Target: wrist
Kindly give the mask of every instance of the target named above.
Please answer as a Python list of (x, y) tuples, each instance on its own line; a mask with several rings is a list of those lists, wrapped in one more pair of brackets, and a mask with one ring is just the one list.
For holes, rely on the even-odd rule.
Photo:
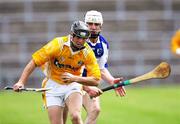
[(21, 81), (18, 81), (17, 84), (25, 86), (23, 85), (25, 84)]
[(88, 86), (84, 86), (83, 84), (83, 89), (84, 91), (89, 92), (90, 88)]
[(110, 81), (109, 79), (109, 84), (113, 85), (114, 84), (116, 83), (114, 81), (116, 80), (112, 79)]
[(75, 76), (74, 74), (72, 81), (73, 79), (73, 82), (79, 82), (79, 76)]

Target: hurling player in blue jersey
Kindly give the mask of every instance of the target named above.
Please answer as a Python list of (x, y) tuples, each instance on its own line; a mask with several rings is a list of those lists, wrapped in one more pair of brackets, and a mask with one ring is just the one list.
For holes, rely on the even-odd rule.
[[(107, 63), (108, 57), (109, 44), (107, 40), (101, 35), (100, 34), (103, 22), (102, 13), (94, 10), (90, 10), (92, 11), (88, 11), (85, 16), (85, 22), (88, 26), (90, 30), (91, 34), (89, 40), (87, 41), (90, 46), (93, 50), (95, 54), (96, 58), (100, 68), (101, 74), (102, 79), (106, 82), (110, 84), (113, 84), (118, 82), (122, 80), (122, 78), (114, 78), (110, 73), (107, 68), (108, 67)], [(98, 97), (91, 99), (90, 96), (96, 96), (96, 94), (101, 90), (96, 87), (83, 86), (85, 92), (86, 91), (85, 95), (83, 97), (83, 105), (85, 109), (87, 112), (87, 116), (85, 122), (85, 124), (96, 124), (96, 121), (98, 116), (100, 112), (100, 110), (99, 97)], [(124, 96), (125, 96), (126, 92), (124, 88), (125, 87), (120, 87), (116, 89), (115, 90), (117, 95)], [(86, 72), (82, 73), (86, 76)]]

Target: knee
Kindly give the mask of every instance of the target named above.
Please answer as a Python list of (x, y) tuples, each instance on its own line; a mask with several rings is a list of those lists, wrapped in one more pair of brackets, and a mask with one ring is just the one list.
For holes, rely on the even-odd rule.
[(79, 122), (81, 120), (81, 116), (80, 112), (72, 112), (74, 113), (70, 113), (70, 117), (73, 123), (74, 122)]
[(99, 115), (99, 114), (101, 110), (99, 106), (94, 106), (92, 109), (91, 114), (98, 115)]

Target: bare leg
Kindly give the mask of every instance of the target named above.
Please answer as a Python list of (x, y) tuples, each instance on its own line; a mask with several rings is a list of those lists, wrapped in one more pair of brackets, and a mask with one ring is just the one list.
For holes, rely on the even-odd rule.
[(63, 112), (63, 124), (67, 124), (66, 123), (68, 116), (68, 109), (66, 105)]
[(63, 124), (63, 107), (57, 106), (52, 106), (48, 107), (48, 113), (50, 121), (51, 124)]
[(97, 118), (100, 112), (100, 110), (99, 97), (98, 97), (91, 99), (87, 93), (84, 95), (83, 96), (83, 104), (85, 109), (87, 113), (87, 118), (86, 116), (85, 124), (96, 124)]
[(76, 92), (74, 93), (72, 93), (66, 100), (66, 104), (68, 108), (69, 113), (71, 121), (72, 121), (72, 124), (83, 124), (81, 116), (82, 99), (82, 95), (80, 93)]

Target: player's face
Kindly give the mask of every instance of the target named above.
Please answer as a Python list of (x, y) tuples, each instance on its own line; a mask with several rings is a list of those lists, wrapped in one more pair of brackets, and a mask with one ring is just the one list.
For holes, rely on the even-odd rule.
[(87, 38), (83, 38), (76, 36), (74, 36), (72, 40), (73, 40), (73, 44), (78, 48), (80, 48), (84, 47), (85, 41), (86, 43)]
[(97, 23), (92, 23), (88, 22), (87, 24), (89, 29), (91, 33), (92, 34), (96, 34), (100, 32), (101, 30), (101, 24)]

